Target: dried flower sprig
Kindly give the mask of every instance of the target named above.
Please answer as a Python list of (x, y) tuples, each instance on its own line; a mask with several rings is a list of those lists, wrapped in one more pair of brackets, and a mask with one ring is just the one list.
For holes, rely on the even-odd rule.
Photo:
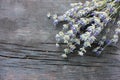
[[(57, 34), (56, 35), (56, 46), (58, 47), (60, 46), (59, 43), (65, 43), (66, 45), (66, 49), (65, 47), (64, 52), (66, 53), (62, 54), (62, 57), (67, 58), (67, 55), (70, 53), (74, 53), (72, 52), (77, 51), (80, 56), (82, 56), (87, 52), (86, 49), (87, 47), (91, 47), (94, 42), (97, 41), (97, 37), (101, 32), (101, 31), (105, 29), (106, 25), (110, 22), (114, 20), (116, 21), (115, 17), (116, 17), (117, 13), (119, 17), (120, 11), (120, 0), (93, 0), (90, 2), (91, 1), (86, 1), (84, 4), (80, 2), (78, 3), (73, 3), (71, 4), (72, 8), (64, 13), (64, 14), (59, 16), (56, 14), (52, 16), (51, 16), (49, 12), (47, 15), (48, 18), (52, 18), (54, 22), (53, 23), (55, 26), (62, 21), (65, 21), (66, 23), (67, 24), (63, 24), (63, 29)], [(118, 27), (116, 27), (115, 32), (112, 39), (108, 40), (107, 36), (106, 35), (109, 31), (110, 33), (110, 28), (107, 29), (105, 33), (107, 33), (99, 40), (98, 45), (93, 51), (94, 52), (98, 55), (102, 54), (101, 53), (105, 48), (107, 46), (112, 43), (117, 43), (119, 37), (118, 35), (120, 32), (120, 21), (117, 22)]]

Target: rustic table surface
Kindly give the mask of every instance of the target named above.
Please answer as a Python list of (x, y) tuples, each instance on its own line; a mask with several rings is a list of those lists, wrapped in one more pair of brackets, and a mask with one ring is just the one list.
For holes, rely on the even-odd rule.
[[(52, 22), (53, 21), (46, 18), (46, 14), (49, 12), (53, 14), (55, 13), (59, 13), (60, 14), (69, 9), (69, 3), (73, 2), (84, 1), (80, 0), (0, 0), (0, 80), (120, 80), (120, 49), (112, 46), (113, 47), (109, 46), (103, 53), (104, 53), (101, 57), (83, 56), (85, 57), (76, 56), (72, 56), (67, 59), (63, 59), (60, 55), (64, 52), (62, 52), (62, 47), (60, 48), (56, 48), (55, 45), (55, 41), (54, 37), (56, 33), (60, 30), (53, 26)], [(117, 45), (119, 46), (120, 41)]]

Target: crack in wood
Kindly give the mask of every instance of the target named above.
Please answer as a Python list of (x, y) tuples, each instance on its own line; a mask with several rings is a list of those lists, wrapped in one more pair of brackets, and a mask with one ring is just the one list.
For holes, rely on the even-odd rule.
[(62, 51), (54, 51), (46, 50), (34, 49), (20, 49), (22, 50), (26, 50), (33, 51), (41, 52), (45, 52), (58, 53), (65, 53)]
[[(0, 57), (8, 58), (15, 59), (25, 59), (38, 60), (49, 61), (53, 61), (54, 63), (46, 63), (44, 64), (42, 62), (42, 65), (61, 65), (72, 66), (77, 66), (90, 67), (104, 67), (102, 66), (106, 67), (104, 66), (115, 67), (120, 67), (120, 65), (111, 64), (110, 62), (94, 62), (96, 61), (92, 62), (88, 62), (84, 63), (86, 62), (83, 63), (71, 61), (68, 60), (68, 63), (61, 63), (63, 64), (59, 63), (56, 63), (54, 62), (58, 61), (62, 62), (60, 61), (65, 62), (66, 60), (65, 59), (61, 60), (55, 59), (42, 59), (30, 58), (26, 56), (24, 57), (18, 57), (10, 56), (0, 55)], [(98, 64), (99, 64), (99, 65), (98, 66)], [(101, 64), (103, 65), (100, 65)]]

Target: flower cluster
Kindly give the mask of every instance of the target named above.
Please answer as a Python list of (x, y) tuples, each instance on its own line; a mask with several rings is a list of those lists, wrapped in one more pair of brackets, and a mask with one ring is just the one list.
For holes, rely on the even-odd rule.
[(105, 30), (106, 25), (113, 20), (116, 16), (117, 14), (119, 17), (120, 5), (120, 0), (93, 0), (90, 2), (91, 1), (86, 1), (84, 4), (80, 2), (76, 3), (72, 3), (71, 6), (72, 8), (64, 13), (64, 14), (59, 16), (56, 14), (52, 16), (51, 15), (50, 13), (47, 14), (48, 18), (52, 18), (54, 22), (53, 23), (55, 26), (62, 21), (62, 22), (64, 21), (66, 22), (63, 26), (62, 30), (55, 36), (56, 40), (57, 41), (56, 46), (59, 47), (59, 43), (65, 43), (66, 45), (66, 49), (65, 47), (64, 52), (66, 53), (62, 54), (63, 55), (61, 56), (66, 58), (69, 53), (73, 53), (77, 51), (80, 56), (82, 56), (87, 52), (86, 49), (87, 47), (91, 47), (93, 43), (97, 41), (98, 41), (98, 42), (98, 46), (94, 49), (93, 50), (94, 53), (98, 55), (100, 55), (102, 51), (103, 51), (106, 46), (112, 43), (117, 43), (119, 37), (118, 35), (120, 32), (120, 21), (117, 22), (118, 27), (115, 30), (115, 35), (114, 33), (113, 38), (108, 40), (107, 36), (106, 35), (110, 30), (110, 28), (109, 27), (106, 31), (106, 34), (102, 36), (103, 37), (99, 40), (99, 42), (96, 37), (99, 36), (99, 35), (104, 28)]

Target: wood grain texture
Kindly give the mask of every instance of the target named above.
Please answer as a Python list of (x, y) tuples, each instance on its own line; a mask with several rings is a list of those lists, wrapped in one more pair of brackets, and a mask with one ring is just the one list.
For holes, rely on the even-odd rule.
[[(88, 56), (81, 57), (76, 55), (69, 56), (69, 58), (68, 59), (64, 59), (59, 56), (64, 52), (62, 51), (64, 47), (56, 48), (55, 45), (55, 41), (54, 37), (56, 33), (60, 30), (52, 25), (52, 20), (48, 20), (46, 17), (47, 12), (54, 13), (52, 14), (57, 13), (61, 14), (65, 12), (65, 11), (69, 9), (69, 3), (74, 2), (85, 1), (79, 0), (0, 0), (0, 80), (120, 80), (120, 49), (119, 45), (120, 41), (118, 44), (117, 43), (118, 47), (110, 46), (104, 51), (102, 56), (98, 57)], [(89, 50), (88, 53), (92, 53)]]

